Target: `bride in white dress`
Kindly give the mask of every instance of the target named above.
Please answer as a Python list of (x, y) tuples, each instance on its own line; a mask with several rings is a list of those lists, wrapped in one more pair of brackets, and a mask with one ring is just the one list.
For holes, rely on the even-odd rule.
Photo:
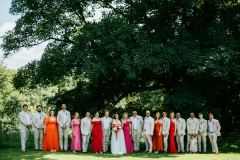
[(126, 153), (126, 149), (124, 135), (122, 128), (122, 125), (120, 119), (119, 121), (119, 116), (116, 112), (116, 114), (114, 114), (114, 118), (115, 118), (112, 123), (112, 128), (111, 145), (111, 150), (112, 154), (124, 154)]

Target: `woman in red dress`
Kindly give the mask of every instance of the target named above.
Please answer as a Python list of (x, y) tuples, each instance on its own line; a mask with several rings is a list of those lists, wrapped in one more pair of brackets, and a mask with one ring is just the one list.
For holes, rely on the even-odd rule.
[(169, 137), (169, 141), (170, 153), (177, 153), (175, 142), (176, 125), (176, 122), (174, 118), (175, 116), (174, 112), (170, 112), (170, 124)]
[(103, 146), (102, 148), (103, 138), (102, 123), (99, 117), (99, 113), (97, 111), (95, 115), (95, 116), (92, 120), (91, 125), (92, 123), (92, 144), (91, 148), (92, 152), (97, 153), (102, 153)]
[(163, 150), (163, 143), (162, 138), (163, 140), (162, 133), (162, 124), (163, 126), (161, 119), (160, 114), (158, 111), (155, 116), (154, 130), (153, 141), (153, 151), (155, 151), (155, 153), (159, 153), (158, 152)]

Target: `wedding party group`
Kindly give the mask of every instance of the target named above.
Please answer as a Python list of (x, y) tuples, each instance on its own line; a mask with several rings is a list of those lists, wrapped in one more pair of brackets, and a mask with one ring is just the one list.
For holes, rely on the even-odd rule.
[[(110, 148), (111, 154), (128, 154), (139, 151), (142, 134), (144, 138), (146, 152), (151, 153), (167, 152), (174, 153), (184, 153), (186, 147), (186, 151), (190, 153), (203, 152), (207, 152), (207, 137), (209, 138), (213, 154), (214, 153), (218, 153), (217, 137), (221, 135), (220, 132), (221, 127), (219, 121), (215, 119), (212, 113), (209, 113), (208, 120), (204, 119), (202, 113), (198, 113), (198, 118), (196, 118), (194, 113), (190, 113), (190, 117), (186, 120), (182, 118), (180, 113), (170, 112), (169, 117), (168, 117), (166, 112), (159, 112), (155, 113), (155, 118), (151, 117), (150, 111), (148, 109), (144, 118), (136, 113), (138, 112), (133, 110), (130, 118), (127, 112), (124, 112), (121, 119), (118, 113), (114, 114), (113, 119), (109, 115), (109, 111), (104, 111), (104, 115), (101, 119), (97, 111), (92, 119), (90, 112), (86, 112), (85, 118), (80, 119), (79, 112), (75, 112), (73, 120), (70, 114), (65, 103), (61, 105), (61, 109), (55, 116), (55, 112), (53, 109), (47, 116), (43, 111), (42, 105), (36, 106), (37, 113), (31, 113), (28, 109), (28, 105), (24, 104), (23, 109), (19, 114), (19, 126), (21, 142), (21, 150), (25, 152), (29, 133), (33, 128), (35, 150), (51, 151), (52, 152), (68, 150), (68, 145), (69, 131), (72, 130), (71, 139), (72, 140), (70, 149), (75, 153), (80, 151), (84, 152), (88, 152), (88, 146), (91, 138), (91, 152), (98, 153), (108, 152)], [(184, 140), (185, 134), (187, 138), (186, 145)]]

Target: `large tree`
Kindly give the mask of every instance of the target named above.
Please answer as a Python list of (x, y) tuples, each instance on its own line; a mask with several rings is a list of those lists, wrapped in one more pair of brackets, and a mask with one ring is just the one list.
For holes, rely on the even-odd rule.
[[(12, 54), (23, 47), (31, 47), (47, 41), (47, 46), (40, 61), (36, 61), (18, 70), (18, 74), (15, 78), (15, 86), (19, 88), (26, 86), (32, 87), (38, 84), (46, 85), (51, 84), (59, 84), (68, 77), (74, 77), (78, 82), (76, 88), (67, 92), (65, 96), (72, 101), (74, 106), (83, 106), (82, 110), (93, 107), (98, 109), (107, 106), (113, 106), (121, 99), (130, 93), (163, 88), (167, 96), (165, 105), (172, 109), (178, 110), (189, 109), (197, 111), (204, 109), (212, 110), (219, 107), (221, 112), (237, 111), (239, 104), (240, 59), (239, 55), (240, 29), (240, 2), (236, 0), (143, 0), (97, 0), (93, 1), (85, 0), (13, 0), (10, 12), (22, 16), (17, 20), (15, 28), (3, 37), (4, 41), (2, 47), (5, 52), (5, 56)], [(104, 14), (98, 22), (93, 19), (93, 7)]]

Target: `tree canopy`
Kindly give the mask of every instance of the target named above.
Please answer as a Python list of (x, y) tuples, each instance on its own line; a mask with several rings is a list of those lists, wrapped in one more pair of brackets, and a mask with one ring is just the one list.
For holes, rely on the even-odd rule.
[[(69, 77), (73, 77), (77, 84), (75, 88), (64, 93), (72, 103), (72, 107), (80, 107), (79, 110), (86, 110), (92, 107), (99, 109), (117, 104), (122, 98), (132, 93), (159, 89), (163, 89), (165, 94), (165, 108), (188, 111), (212, 110), (217, 109), (221, 112), (234, 112), (239, 110), (240, 90), (240, 58), (239, 54), (240, 44), (240, 2), (235, 0), (127, 0), (46, 0), (13, 0), (10, 13), (22, 16), (16, 22), (15, 28), (3, 37), (4, 42), (2, 46), (6, 56), (13, 54), (23, 47), (31, 47), (47, 41), (47, 46), (40, 61), (35, 61), (19, 69), (14, 79), (15, 88), (28, 87), (33, 87), (37, 85), (57, 85)], [(94, 20), (94, 9), (103, 14), (100, 20)]]

